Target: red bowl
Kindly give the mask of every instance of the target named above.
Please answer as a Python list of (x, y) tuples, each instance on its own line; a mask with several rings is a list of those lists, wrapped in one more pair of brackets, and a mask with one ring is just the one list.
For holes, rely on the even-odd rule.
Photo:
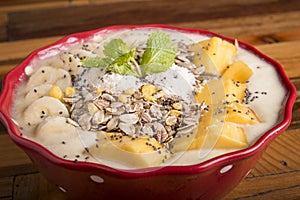
[(117, 169), (100, 164), (81, 162), (75, 163), (58, 157), (39, 144), (20, 136), (20, 129), (14, 122), (11, 117), (11, 110), (13, 98), (16, 88), (21, 82), (25, 75), (24, 69), (30, 62), (35, 57), (42, 51), (51, 47), (54, 48), (75, 38), (80, 39), (87, 38), (98, 32), (105, 32), (109, 30), (130, 29), (156, 28), (173, 30), (210, 36), (216, 36), (233, 43), (234, 40), (205, 30), (181, 28), (165, 25), (143, 25), (139, 26), (114, 26), (70, 35), (62, 39), (51, 45), (35, 51), (31, 54), (19, 65), (6, 75), (3, 81), (3, 89), (0, 98), (0, 118), (5, 125), (12, 140), (25, 151), (40, 171), (49, 181), (57, 186), (61, 190), (71, 199), (165, 199), (219, 199), (225, 195), (230, 191), (248, 174), (267, 147), (271, 140), (286, 129), (291, 121), (292, 111), (292, 107), (296, 97), (296, 90), (286, 75), (282, 67), (279, 63), (260, 52), (252, 46), (239, 41), (239, 46), (250, 51), (271, 64), (277, 72), (287, 92), (287, 96), (284, 109), (282, 111), (282, 120), (275, 126), (262, 135), (253, 145), (245, 149), (225, 154), (195, 165), (185, 166), (171, 166), (130, 170), (125, 170)]

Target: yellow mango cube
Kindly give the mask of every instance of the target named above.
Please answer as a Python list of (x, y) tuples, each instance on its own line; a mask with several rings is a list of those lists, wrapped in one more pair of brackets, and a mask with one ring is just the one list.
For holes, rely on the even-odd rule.
[(200, 42), (196, 44), (191, 47), (191, 50), (195, 52), (194, 61), (195, 65), (197, 66), (204, 65), (206, 72), (222, 74), (228, 65), (230, 65), (237, 53), (237, 49), (236, 46), (220, 38), (216, 37), (212, 37), (211, 39), (205, 40)]
[(244, 83), (253, 75), (253, 71), (243, 62), (241, 61), (237, 61), (227, 67), (227, 68), (224, 72), (222, 76), (222, 79), (225, 80), (233, 80), (240, 83)]
[(52, 87), (51, 88), (49, 92), (49, 94), (50, 96), (60, 100), (62, 100), (63, 96), (63, 93), (59, 86), (56, 86), (56, 85)]
[(244, 97), (245, 97), (245, 92), (247, 88), (247, 85), (243, 83), (238, 83), (232, 80), (225, 80), (224, 82), (225, 96), (225, 100), (230, 103), (237, 102), (235, 103), (240, 103), (242, 102)]
[(66, 87), (65, 91), (65, 95), (68, 96), (74, 94), (76, 93), (74, 92), (76, 92), (74, 87)]
[(214, 148), (228, 149), (239, 148), (244, 148), (248, 146), (248, 144), (246, 136), (243, 129), (231, 123), (226, 122), (223, 127), (221, 135), (220, 134), (214, 146)]
[(259, 122), (259, 119), (251, 109), (239, 103), (233, 103), (233, 104), (229, 106), (226, 110), (226, 121), (235, 123), (240, 124), (254, 124)]

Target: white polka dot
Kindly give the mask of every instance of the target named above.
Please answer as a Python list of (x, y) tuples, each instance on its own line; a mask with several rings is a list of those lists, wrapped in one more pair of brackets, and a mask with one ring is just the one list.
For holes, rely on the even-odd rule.
[(228, 165), (224, 167), (220, 170), (220, 174), (221, 172), (222, 174), (227, 172), (232, 169), (233, 165)]
[(97, 183), (103, 183), (104, 181), (104, 179), (99, 176), (93, 175), (90, 176), (90, 177), (92, 181), (96, 182)]
[(66, 191), (67, 193), (66, 189), (62, 188), (64, 187), (59, 186), (58, 187), (61, 191), (65, 193)]
[(25, 71), (24, 69), (26, 75), (28, 75), (28, 76), (32, 74), (34, 70), (33, 69), (31, 66), (29, 66), (25, 67)]

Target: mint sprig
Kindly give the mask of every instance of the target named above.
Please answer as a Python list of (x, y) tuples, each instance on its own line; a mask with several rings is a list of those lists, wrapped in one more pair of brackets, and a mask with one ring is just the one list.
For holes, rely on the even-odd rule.
[(95, 57), (91, 58), (87, 58), (82, 61), (83, 65), (90, 67), (101, 67), (113, 72), (124, 75), (145, 76), (151, 74), (163, 72), (168, 70), (172, 65), (174, 63), (175, 55), (177, 51), (177, 47), (173, 45), (170, 35), (167, 34), (162, 31), (156, 31), (151, 34), (146, 43), (147, 47), (144, 52), (140, 60), (138, 62), (135, 58), (136, 48), (130, 49), (123, 40), (119, 39), (114, 39), (109, 42), (104, 43), (104, 48), (103, 52), (105, 56), (104, 58)]
[(147, 75), (166, 71), (171, 67), (174, 62), (175, 57), (177, 50), (177, 46), (174, 46), (171, 39), (170, 35), (169, 35), (162, 31), (156, 31), (152, 33), (147, 41), (147, 47), (145, 51), (142, 56), (141, 62), (141, 70), (143, 74), (143, 75)]

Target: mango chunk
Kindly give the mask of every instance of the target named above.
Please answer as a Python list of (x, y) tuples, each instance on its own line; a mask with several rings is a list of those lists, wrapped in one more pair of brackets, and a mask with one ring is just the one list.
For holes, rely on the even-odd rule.
[(253, 75), (253, 71), (243, 62), (241, 61), (237, 61), (227, 67), (227, 68), (224, 72), (222, 76), (222, 79), (225, 80), (233, 80), (240, 83), (244, 83)]
[(229, 106), (226, 110), (227, 115), (226, 116), (226, 121), (241, 124), (254, 124), (259, 122), (259, 119), (251, 109), (239, 103), (233, 103), (233, 104)]
[(63, 97), (63, 93), (59, 86), (54, 85), (50, 90), (49, 92), (49, 96), (53, 97), (57, 99), (62, 100)]
[(163, 163), (166, 158), (167, 160), (170, 156), (170, 152), (166, 150), (163, 146), (154, 139), (147, 136), (143, 137), (133, 138), (129, 136), (123, 136), (119, 133), (115, 133), (99, 132), (97, 136), (99, 140), (96, 145), (93, 145), (90, 149), (90, 154), (97, 159), (102, 160), (106, 160), (122, 164), (129, 166), (140, 167), (150, 167), (157, 166)]
[(218, 126), (212, 126), (211, 113), (208, 112), (202, 119), (202, 121), (200, 122), (195, 136), (190, 138), (186, 137), (182, 137), (176, 140), (179, 146), (175, 146), (177, 147), (171, 150), (175, 151), (194, 150), (203, 148), (220, 149), (233, 149), (244, 148), (248, 146), (247, 138), (244, 132), (244, 129), (239, 127), (232, 123), (228, 122), (222, 123), (224, 124), (219, 123)]
[(230, 65), (237, 53), (237, 49), (236, 46), (220, 38), (216, 37), (212, 37), (211, 39), (205, 40), (200, 42), (196, 44), (191, 47), (191, 50), (195, 52), (194, 61), (195, 65), (197, 66), (204, 65), (206, 72), (222, 74), (228, 65)]
[(247, 89), (247, 85), (243, 83), (238, 83), (232, 80), (226, 80), (224, 81), (225, 95), (225, 101), (229, 102), (230, 103), (236, 102), (237, 103), (241, 103), (243, 100), (245, 96), (245, 90)]
[(214, 147), (215, 148), (229, 149), (236, 148), (244, 148), (248, 146), (247, 138), (246, 137), (243, 129), (231, 123), (225, 122), (221, 135), (220, 134)]

